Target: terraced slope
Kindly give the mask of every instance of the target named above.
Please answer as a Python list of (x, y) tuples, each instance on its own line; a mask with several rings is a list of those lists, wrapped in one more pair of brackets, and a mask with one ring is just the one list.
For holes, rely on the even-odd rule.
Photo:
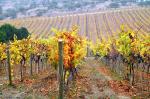
[(109, 10), (101, 12), (87, 13), (79, 14), (75, 14), (63, 16), (51, 17), (37, 17), (21, 19), (10, 20), (6, 20), (0, 21), (0, 25), (1, 25), (5, 23), (9, 23), (17, 27), (24, 27), (28, 28), (29, 32), (33, 34), (34, 34), (34, 38), (46, 38), (49, 36), (53, 35), (54, 33), (50, 32), (52, 27), (57, 28), (61, 30), (65, 28), (65, 29), (69, 30), (74, 25), (78, 25), (79, 27), (79, 34), (87, 37), (94, 42), (96, 41), (96, 37), (97, 38), (101, 40), (103, 38), (108, 39), (111, 37), (117, 37), (117, 35), (116, 35), (120, 30), (120, 25), (125, 24), (130, 28), (135, 30), (136, 32), (142, 25), (142, 27), (139, 32), (139, 35), (143, 36), (148, 35), (150, 34), (150, 8), (128, 8), (130, 9), (113, 10)]

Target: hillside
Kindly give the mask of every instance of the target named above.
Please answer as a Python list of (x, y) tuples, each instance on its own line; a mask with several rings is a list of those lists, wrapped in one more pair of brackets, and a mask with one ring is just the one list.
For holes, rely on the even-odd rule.
[(48, 16), (64, 15), (67, 13), (79, 13), (93, 11), (100, 11), (105, 9), (116, 8), (122, 8), (135, 7), (150, 6), (150, 1), (148, 0), (0, 0), (0, 20), (7, 19), (12, 19), (29, 17), (42, 16)]
[[(79, 34), (83, 36), (86, 36), (95, 43), (96, 39), (97, 38), (101, 40), (102, 38), (109, 39), (109, 37), (116, 37), (116, 32), (117, 34), (120, 30), (120, 27), (122, 24), (126, 25), (130, 28), (135, 30), (135, 31), (139, 30), (139, 35), (149, 35), (146, 33), (150, 33), (150, 8), (129, 8), (131, 9), (106, 10), (106, 11), (90, 13), (76, 14), (72, 14), (63, 16), (51, 17), (35, 17), (22, 19), (6, 20), (0, 21), (0, 25), (4, 24), (5, 23), (9, 23), (19, 28), (20, 27), (26, 27), (29, 31), (29, 32), (33, 34), (34, 38), (46, 38), (51, 35), (53, 35), (52, 31), (51, 33), (51, 28), (56, 28), (61, 29), (59, 30), (65, 29), (69, 30), (73, 25), (78, 25), (79, 27)], [(140, 28), (141, 26), (141, 30)]]

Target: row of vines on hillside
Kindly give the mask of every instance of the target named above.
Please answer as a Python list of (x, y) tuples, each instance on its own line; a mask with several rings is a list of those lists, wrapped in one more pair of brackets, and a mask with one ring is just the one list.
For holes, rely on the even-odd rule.
[[(64, 69), (64, 80), (67, 84), (68, 83), (68, 79), (70, 76), (74, 78), (75, 76), (75, 72), (77, 75), (77, 66), (79, 66), (81, 62), (86, 55), (86, 47), (87, 43), (85, 38), (83, 38), (78, 35), (77, 36), (78, 27), (74, 26), (70, 31), (62, 30), (60, 31), (56, 29), (52, 29), (52, 30), (55, 34), (54, 36), (50, 37), (47, 39), (32, 39), (32, 36), (28, 36), (28, 38), (26, 38), (19, 40), (15, 34), (12, 41), (9, 41), (9, 45), (8, 47), (6, 43), (0, 43), (0, 62), (1, 62), (0, 66), (5, 66), (5, 65), (7, 62), (7, 50), (9, 50), (10, 63), (11, 71), (11, 77), (14, 78), (15, 70), (15, 69), (19, 68), (16, 66), (19, 66), (20, 70), (20, 80), (23, 81), (26, 74), (29, 73), (32, 75), (33, 75), (33, 64), (35, 68), (35, 72), (38, 73), (42, 70), (46, 69), (50, 66), (53, 66), (56, 70), (58, 66), (59, 57), (58, 52), (58, 40), (61, 39), (62, 39), (64, 44), (63, 53), (64, 53), (63, 56), (64, 65), (63, 63)], [(26, 69), (29, 68), (30, 68), (30, 72)]]
[[(131, 81), (130, 82), (132, 86), (133, 84), (133, 86), (139, 83), (141, 83), (140, 87), (142, 89), (146, 87), (148, 89), (143, 89), (148, 91), (150, 88), (149, 84), (150, 76), (150, 35), (144, 36), (139, 35), (138, 31), (134, 31), (131, 29), (127, 29), (123, 24), (121, 27), (121, 31), (117, 37), (115, 38), (113, 37), (106, 41), (104, 38), (101, 42), (99, 41), (97, 41), (96, 45), (91, 45), (91, 49), (92, 48), (95, 55), (96, 55), (96, 59), (99, 59), (100, 56), (100, 60), (104, 62), (106, 65), (110, 67), (112, 71), (117, 73), (118, 75), (119, 76), (125, 80)], [(144, 86), (144, 87), (141, 86), (145, 85)], [(144, 83), (146, 84), (141, 84)], [(148, 83), (148, 87), (147, 85)]]
[[(80, 27), (79, 33), (84, 36), (85, 36), (85, 31), (90, 37), (90, 33), (94, 33), (95, 34), (97, 31), (97, 33), (96, 35), (92, 35), (91, 34), (90, 40), (91, 38), (94, 42), (97, 34), (98, 34), (99, 36), (101, 32), (104, 36), (107, 32), (106, 38), (110, 35), (114, 35), (118, 31), (120, 31), (119, 26), (122, 24), (127, 24), (130, 28), (135, 29), (136, 29), (142, 26), (141, 30), (139, 31), (142, 33), (138, 34), (142, 36), (146, 35), (149, 30), (149, 23), (150, 25), (149, 16), (149, 8), (141, 8), (139, 9), (133, 9), (123, 10), (113, 11), (109, 11), (106, 13), (102, 13), (84, 14), (79, 14), (63, 16), (54, 17), (46, 18), (36, 18), (32, 19), (30, 18), (22, 20), (15, 19), (17, 20), (13, 21), (6, 21), (11, 24), (12, 24), (17, 27), (23, 26), (27, 28), (28, 28), (29, 31), (35, 35), (34, 38), (39, 38), (43, 37), (47, 38), (48, 35), (53, 35), (53, 33), (49, 30), (53, 27), (55, 27), (59, 29), (64, 29), (62, 28), (70, 29), (71, 26), (77, 24), (75, 25), (79, 25)], [(0, 25), (6, 23), (5, 20), (4, 22), (0, 22)], [(99, 28), (101, 29), (96, 28), (94, 28), (99, 25)], [(94, 18), (96, 22), (95, 24), (94, 20)], [(91, 24), (92, 19), (93, 21)]]

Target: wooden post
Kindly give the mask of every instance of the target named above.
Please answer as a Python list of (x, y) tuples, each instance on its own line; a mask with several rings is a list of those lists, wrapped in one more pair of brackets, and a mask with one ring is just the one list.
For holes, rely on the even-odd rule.
[(30, 54), (30, 74), (32, 77), (33, 73), (32, 67), (33, 68), (32, 62), (33, 54)]
[(59, 99), (63, 99), (64, 83), (63, 79), (64, 81), (63, 76), (64, 78), (63, 74), (64, 76), (63, 71), (63, 40), (61, 39), (60, 38), (58, 42), (59, 56)]
[(21, 76), (21, 82), (23, 82), (23, 63), (21, 63), (20, 70), (20, 76), (21, 74), (20, 78)]
[(87, 54), (86, 52), (87, 55), (86, 56), (88, 57), (88, 49), (89, 51), (88, 47), (88, 43), (87, 45)]
[(2, 94), (2, 88), (3, 84), (0, 84), (0, 97)]
[(12, 82), (11, 71), (10, 58), (9, 43), (7, 43), (7, 47), (6, 51), (7, 57), (7, 62), (8, 72), (9, 84), (10, 85), (12, 85)]
[[(87, 50), (86, 57), (89, 57), (90, 56), (89, 52), (90, 54), (90, 50), (89, 46), (91, 45), (87, 44)], [(90, 41), (88, 37), (88, 43)]]

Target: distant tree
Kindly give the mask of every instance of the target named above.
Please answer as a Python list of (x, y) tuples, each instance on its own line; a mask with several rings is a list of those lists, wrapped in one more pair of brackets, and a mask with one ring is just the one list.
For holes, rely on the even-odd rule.
[(17, 30), (16, 35), (18, 40), (20, 40), (28, 37), (30, 34), (26, 28), (22, 27), (21, 28)]
[(64, 5), (67, 9), (71, 11), (74, 10), (75, 10), (76, 7), (73, 1), (70, 1)]
[(117, 3), (112, 3), (108, 6), (111, 8), (118, 8), (119, 6), (119, 4)]
[(9, 24), (5, 24), (0, 27), (0, 30), (3, 34), (4, 32), (6, 36), (5, 37), (4, 39), (3, 37), (4, 41), (3, 43), (10, 42), (8, 41), (13, 41), (14, 37), (14, 35), (17, 31), (17, 29), (13, 26)]
[(28, 37), (30, 34), (26, 28), (22, 27), (19, 29), (17, 29), (13, 26), (9, 24), (5, 24), (1, 26), (0, 29), (0, 34), (1, 32), (0, 36), (1, 34), (0, 38), (1, 36), (0, 41), (3, 41), (3, 43), (7, 43), (9, 41), (13, 41), (14, 39), (14, 35), (16, 35), (18, 40), (20, 40)]
[(89, 3), (85, 1), (83, 3), (82, 1), (82, 6), (87, 6)]
[(5, 17), (10, 17), (14, 19), (15, 17), (16, 19), (17, 13), (16, 15), (16, 10), (12, 9), (8, 9), (8, 11), (7, 9), (5, 15), (4, 13)]
[(33, 4), (30, 4), (30, 9), (36, 8), (37, 5), (35, 3), (31, 3)]
[(3, 12), (3, 10), (1, 6), (0, 7), (0, 14), (4, 13)]
[(0, 20), (3, 20), (5, 17), (2, 15), (0, 15)]
[(150, 5), (150, 1), (146, 1), (144, 2), (139, 2), (138, 5), (141, 6), (149, 6)]
[(57, 8), (57, 2), (55, 1), (52, 1), (50, 4), (49, 2), (48, 9), (53, 9)]
[(0, 31), (0, 42), (5, 42), (6, 37), (6, 33), (5, 33), (2, 31)]
[(18, 10), (19, 13), (20, 11), (23, 15), (25, 13), (27, 9), (23, 7), (19, 7)]
[(43, 6), (48, 6), (50, 3), (50, 1), (48, 0), (43, 0), (42, 3)]
[(97, 2), (102, 3), (103, 3), (109, 0), (100, 0)]
[(68, 10), (70, 11), (75, 10), (75, 6), (70, 4), (70, 5), (67, 6)]
[(76, 8), (81, 8), (83, 6), (79, 3), (75, 4)]
[(126, 0), (121, 0), (123, 1), (120, 1), (123, 6), (126, 6), (127, 2)]

